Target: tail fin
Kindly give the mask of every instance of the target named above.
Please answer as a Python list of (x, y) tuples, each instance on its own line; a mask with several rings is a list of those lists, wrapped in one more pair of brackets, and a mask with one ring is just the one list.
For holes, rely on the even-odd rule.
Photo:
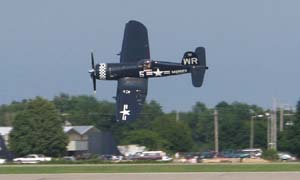
[(195, 51), (196, 52), (186, 52), (183, 57), (182, 61), (182, 65), (187, 65), (191, 66), (191, 70), (192, 84), (196, 87), (201, 87), (203, 83), (205, 72), (206, 68), (207, 70), (208, 68), (206, 65), (205, 47), (197, 47)]

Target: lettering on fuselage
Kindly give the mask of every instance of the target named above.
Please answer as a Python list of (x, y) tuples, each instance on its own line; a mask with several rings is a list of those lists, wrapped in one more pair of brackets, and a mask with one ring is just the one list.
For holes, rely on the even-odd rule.
[(158, 67), (154, 72), (152, 69), (148, 69), (141, 71), (139, 71), (139, 77), (157, 77), (166, 75), (170, 75), (170, 71), (161, 71)]
[(152, 69), (146, 69), (148, 70), (139, 71), (139, 77), (143, 78), (146, 77), (158, 77), (162, 76), (171, 75), (183, 74), (188, 72), (188, 70), (186, 69), (173, 70), (161, 71), (158, 69), (156, 71), (152, 71)]
[(171, 73), (174, 74), (178, 74), (187, 73), (188, 72), (187, 69), (183, 69), (179, 70), (172, 70)]
[(139, 77), (145, 77), (145, 76), (144, 73), (145, 75), (144, 71), (139, 71)]

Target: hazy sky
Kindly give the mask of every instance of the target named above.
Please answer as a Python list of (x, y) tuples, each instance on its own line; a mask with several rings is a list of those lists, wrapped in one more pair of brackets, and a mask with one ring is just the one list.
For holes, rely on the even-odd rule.
[[(20, 1), (10, 0), (2, 0), (0, 6), (0, 104), (7, 104), (14, 100), (20, 100), (37, 96), (42, 96), (50, 99), (62, 92), (74, 95), (85, 94), (92, 95), (92, 82), (88, 73), (90, 66), (90, 51), (94, 50), (96, 62), (118, 62), (119, 58), (116, 54), (120, 52), (125, 23), (132, 19), (140, 21), (145, 24), (148, 29), (151, 55), (152, 59), (165, 61), (180, 62), (184, 52), (199, 46), (205, 46), (207, 53), (207, 63), (210, 69), (207, 71), (203, 87), (197, 89), (192, 86), (190, 74), (149, 80), (148, 100), (154, 99), (160, 103), (166, 111), (174, 110), (183, 111), (190, 110), (197, 100), (203, 102), (212, 107), (223, 100), (229, 102), (238, 101), (261, 106), (267, 108), (271, 107), (273, 96), (285, 103), (295, 104), (300, 96), (300, 60), (300, 1), (294, 0), (193, 0), (178, 1), (170, 0), (159, 1), (153, 0), (111, 0), (107, 1), (93, 0), (53, 0), (49, 1), (33, 0)], [(116, 92), (116, 81), (97, 81), (97, 98), (111, 101)]]

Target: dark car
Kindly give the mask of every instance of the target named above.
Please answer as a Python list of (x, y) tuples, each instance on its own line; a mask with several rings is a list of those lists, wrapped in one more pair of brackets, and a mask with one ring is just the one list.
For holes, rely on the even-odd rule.
[(201, 152), (200, 155), (200, 159), (210, 159), (215, 157), (216, 153), (211, 151), (207, 151), (205, 152)]
[(108, 161), (113, 160), (113, 155), (107, 154), (103, 154), (105, 155), (101, 155), (100, 159), (103, 160), (104, 160)]
[(108, 154), (103, 154), (105, 155), (101, 155), (100, 158), (101, 160), (108, 161), (118, 161), (123, 159), (123, 156), (119, 156)]

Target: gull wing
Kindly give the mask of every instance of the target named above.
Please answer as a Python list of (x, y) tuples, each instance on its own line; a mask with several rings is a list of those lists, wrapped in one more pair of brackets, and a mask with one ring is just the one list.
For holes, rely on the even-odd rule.
[(119, 121), (128, 121), (137, 119), (141, 111), (146, 98), (147, 92), (148, 81), (147, 79), (139, 78), (133, 78), (125, 77), (127, 78), (122, 78), (118, 80), (118, 84), (116, 101), (116, 120)]
[(122, 49), (120, 55), (120, 63), (136, 63), (140, 60), (145, 59), (150, 59), (149, 43), (148, 38), (148, 33), (146, 28), (142, 23), (135, 21), (130, 21), (126, 24), (125, 28), (122, 46)]

